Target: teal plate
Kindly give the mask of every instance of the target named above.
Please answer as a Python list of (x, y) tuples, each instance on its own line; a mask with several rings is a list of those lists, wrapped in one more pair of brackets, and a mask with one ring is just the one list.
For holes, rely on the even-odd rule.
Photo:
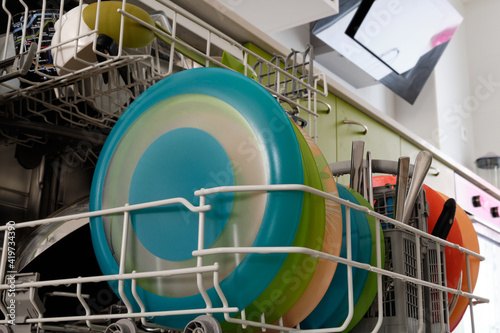
[[(257, 83), (235, 72), (216, 68), (199, 68), (178, 73), (160, 81), (136, 99), (117, 122), (102, 149), (93, 179), (90, 201), (90, 210), (97, 210), (182, 196), (196, 206), (200, 199), (193, 194), (197, 189), (236, 185), (303, 184), (304, 178), (300, 149), (291, 123), (275, 98)], [(204, 248), (264, 246), (291, 246), (300, 220), (303, 194), (297, 191), (282, 192), (228, 193), (207, 196), (205, 203), (213, 208), (205, 214)], [(193, 213), (180, 204), (131, 212), (125, 272), (138, 272), (190, 268), (196, 267), (196, 259), (191, 252), (198, 249), (198, 213)], [(203, 265), (220, 263), (219, 282), (230, 306), (243, 309), (255, 300), (271, 282), (283, 264), (287, 254), (217, 254), (203, 257)], [(197, 286), (195, 274), (162, 278), (138, 279), (138, 294), (148, 311), (204, 309), (206, 305)], [(123, 223), (121, 214), (91, 218), (91, 234), (96, 256), (104, 274), (117, 274), (121, 250)], [(174, 328), (183, 328), (196, 314), (152, 318), (155, 323)], [(203, 283), (214, 307), (223, 306), (214, 288), (212, 274), (203, 274)], [(130, 281), (126, 281), (126, 294), (138, 310), (130, 291)], [(111, 286), (117, 293), (117, 282), (110, 282)], [(216, 319), (223, 320), (220, 314)]]
[[(372, 304), (377, 294), (377, 274), (373, 272), (368, 272), (365, 284), (360, 296), (354, 306), (354, 312), (351, 321), (344, 332), (348, 332), (361, 320)], [(375, 218), (370, 215), (364, 214), (370, 228), (371, 238), (371, 254), (370, 265), (376, 267), (377, 265), (377, 258), (376, 253), (377, 249), (376, 242), (376, 225)], [(324, 325), (328, 325), (328, 327), (337, 327), (343, 324), (348, 314), (347, 299), (346, 302), (335, 315), (327, 320)], [(357, 192), (349, 188), (350, 191), (361, 205), (373, 211), (373, 208), (364, 197)], [(384, 268), (384, 262), (383, 257), (385, 253), (385, 244), (382, 229), (380, 226), (380, 239), (382, 259), (382, 268)]]

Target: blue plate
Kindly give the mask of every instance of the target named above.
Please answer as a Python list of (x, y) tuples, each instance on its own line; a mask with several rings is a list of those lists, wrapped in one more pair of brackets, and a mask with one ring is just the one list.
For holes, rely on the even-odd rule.
[[(336, 327), (334, 326), (329, 326), (331, 318), (335, 318), (338, 312), (342, 312), (342, 307), (348, 305), (347, 274), (347, 265), (339, 264), (336, 270), (333, 278), (327, 291), (318, 305), (314, 310), (300, 325), (302, 329), (314, 329), (322, 327)], [(352, 254), (352, 260), (358, 262), (369, 263), (371, 258), (371, 234), (369, 225), (363, 213), (351, 208), (351, 232)], [(353, 292), (354, 304), (358, 300), (367, 278), (367, 271), (353, 267), (352, 273), (353, 279)], [(342, 206), (343, 226), (342, 244), (340, 257), (347, 258), (346, 229), (345, 223), (346, 213), (345, 206)], [(348, 189), (342, 185), (337, 183), (340, 198), (344, 199), (357, 204), (358, 202)]]
[[(235, 72), (216, 68), (200, 68), (177, 73), (155, 84), (134, 101), (115, 125), (102, 150), (93, 179), (89, 209), (96, 210), (181, 196), (194, 204), (199, 204), (199, 198), (193, 195), (196, 189), (234, 185), (303, 184), (303, 170), (300, 150), (293, 127), (277, 101), (259, 84)], [(205, 214), (204, 248), (235, 246), (289, 246), (293, 243), (301, 214), (303, 193), (289, 192), (230, 193), (207, 196), (207, 203), (213, 209)], [(199, 214), (190, 212), (180, 204), (131, 213), (125, 272), (153, 271), (196, 267), (196, 258), (192, 257), (192, 251), (197, 249)], [(242, 309), (254, 301), (269, 285), (283, 264), (287, 254), (259, 255), (260, 254), (204, 256), (203, 263), (209, 265), (216, 262), (220, 264), (219, 279), (221, 287), (230, 305)], [(194, 274), (174, 277), (138, 280), (138, 293), (148, 311), (198, 309), (207, 307), (199, 292)], [(122, 216), (118, 214), (91, 219), (91, 235), (98, 262), (104, 274), (117, 274), (121, 250)], [(195, 315), (155, 317), (153, 322), (174, 328), (183, 328)], [(204, 284), (215, 308), (222, 305), (214, 290), (212, 274), (204, 274)], [(127, 297), (133, 300), (127, 284)], [(112, 281), (111, 285), (117, 292), (117, 283)]]

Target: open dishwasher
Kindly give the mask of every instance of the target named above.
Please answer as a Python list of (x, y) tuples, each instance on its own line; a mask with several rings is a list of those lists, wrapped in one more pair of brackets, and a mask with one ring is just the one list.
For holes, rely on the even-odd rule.
[[(313, 48), (284, 55), (268, 55), (256, 45), (238, 42), (170, 1), (141, 1), (97, 2), (71, 1), (9, 2), (3, 0), (4, 25), (0, 86), (2, 154), (6, 156), (2, 164), (1, 203), (4, 238), (0, 270), (3, 292), (1, 308), (4, 316), (0, 330), (7, 332), (65, 332), (98, 331), (103, 332), (178, 331), (214, 332), (225, 331), (308, 330), (316, 332), (357, 331), (378, 331), (385, 324), (388, 294), (394, 295), (394, 287), (404, 291), (397, 299), (408, 307), (403, 319), (407, 331), (449, 332), (446, 293), (477, 301), (488, 301), (467, 291), (447, 287), (442, 252), (445, 247), (457, 250), (466, 258), (465, 262), (485, 259), (473, 251), (427, 234), (425, 198), (421, 195), (415, 205), (416, 223), (402, 223), (394, 219), (396, 197), (391, 186), (375, 189), (366, 175), (363, 182), (366, 200), (372, 205), (377, 200), (379, 210), (372, 210), (351, 198), (348, 190), (337, 191), (313, 182), (290, 182), (271, 184), (225, 182), (239, 176), (235, 164), (230, 177), (217, 171), (206, 188), (188, 188), (185, 197), (165, 197), (145, 202), (122, 202), (116, 205), (92, 207), (91, 184), (103, 155), (114, 146), (106, 144), (116, 124), (127, 129), (120, 117), (127, 109), (143, 105), (145, 91), (159, 83), (165, 86), (157, 95), (170, 94), (179, 88), (174, 78), (206, 73), (206, 77), (185, 79), (195, 92), (199, 85), (216, 86), (218, 91), (268, 93), (280, 107), (275, 116), (269, 116), (270, 128), (261, 127), (255, 136), (274, 145), (287, 145), (282, 129), (292, 120), (295, 135), (303, 137), (302, 147), (311, 147), (312, 157), (294, 163), (314, 168), (321, 155), (314, 148), (319, 97), (328, 93), (325, 76), (313, 70)], [(252, 294), (251, 286), (265, 275), (266, 269), (243, 271), (246, 283), (234, 282), (241, 290), (227, 289), (223, 280), (228, 274), (225, 265), (237, 267), (248, 258), (281, 255), (296, 254), (305, 266), (311, 258), (345, 267), (345, 315), (338, 324), (320, 328), (315, 322), (289, 325), (284, 316), (265, 318), (270, 307), (255, 314), (236, 304), (235, 294)], [(219, 212), (218, 207), (206, 202), (215, 195), (260, 197), (289, 197), (280, 201), (283, 210), (298, 194), (309, 197), (311, 207), (320, 198), (346, 231), (337, 241), (345, 242), (345, 255), (328, 251), (299, 243), (263, 242), (264, 246), (245, 246), (233, 241), (230, 246), (210, 247), (205, 236), (211, 231), (211, 211)], [(195, 223), (190, 232), (195, 244), (190, 265), (134, 270), (130, 264), (129, 244), (137, 241), (129, 236), (139, 230), (130, 222), (137, 211), (180, 206)], [(180, 298), (153, 307), (155, 296), (146, 296), (150, 285), (158, 284), (161, 290), (169, 279), (192, 282), (191, 295), (199, 298), (195, 306), (184, 306)], [(351, 210), (371, 217), (371, 257), (358, 263), (354, 243), (358, 242), (351, 232), (356, 220)], [(110, 253), (96, 259), (90, 230), (109, 216), (114, 220), (102, 232), (120, 225), (116, 231), (101, 235), (115, 244)], [(366, 316), (355, 309), (356, 277), (362, 271), (370, 272), (373, 286)], [(353, 154), (353, 161), (346, 161), (371, 176), (372, 160)], [(408, 245), (411, 253), (400, 263), (388, 261), (387, 252), (394, 258), (401, 248)], [(344, 164), (327, 165), (331, 177), (351, 172)], [(382, 164), (376, 172), (397, 174), (393, 163)], [(112, 269), (102, 274), (102, 262), (112, 258), (116, 260)], [(190, 130), (196, 138), (193, 149), (201, 142), (208, 145), (208, 138)], [(281, 305), (276, 295), (270, 292), (271, 308)], [(211, 82), (212, 76), (220, 76), (234, 84)], [(236, 263), (208, 259), (223, 254)], [(253, 169), (255, 157), (238, 165)], [(251, 144), (246, 135), (255, 135), (242, 132), (241, 142)], [(290, 232), (286, 222), (276, 234)], [(350, 327), (350, 321), (356, 316), (361, 325)], [(181, 247), (171, 238), (167, 238), (171, 248)], [(125, 159), (114, 164), (126, 170)], [(394, 266), (413, 267), (390, 270), (387, 262)], [(292, 286), (289, 278), (278, 287)], [(171, 326), (168, 318), (182, 318)], [(280, 159), (270, 152), (267, 160)], [(326, 219), (311, 213), (310, 219)], [(204, 105), (221, 102), (203, 100)], [(208, 165), (215, 153), (204, 160)], [(465, 280), (472, 281), (468, 269)], [(227, 68), (239, 74), (226, 74)], [(246, 157), (255, 155), (248, 148)], [(215, 144), (206, 146), (215, 151)]]

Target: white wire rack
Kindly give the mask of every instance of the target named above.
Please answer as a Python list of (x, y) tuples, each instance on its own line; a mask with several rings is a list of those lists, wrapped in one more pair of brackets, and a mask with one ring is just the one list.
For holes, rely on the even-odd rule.
[[(194, 193), (199, 199), (200, 205), (194, 205), (184, 198), (172, 198), (148, 203), (131, 205), (91, 212), (19, 223), (10, 222), (0, 228), (4, 235), (4, 242), (0, 266), (0, 279), (5, 282), (0, 288), (5, 293), (9, 290), (29, 290), (29, 302), (37, 314), (23, 319), (16, 325), (36, 325), (47, 332), (61, 330), (57, 324), (63, 322), (83, 322), (87, 326), (63, 327), (63, 331), (74, 330), (78, 331), (95, 330), (105, 331), (106, 327), (94, 323), (104, 320), (114, 320), (126, 318), (135, 318), (144, 329), (159, 327), (148, 322), (148, 317), (188, 314), (204, 314), (223, 313), (226, 321), (240, 325), (258, 327), (263, 330), (272, 329), (283, 331), (301, 331), (300, 327), (286, 328), (281, 326), (266, 324), (264, 318), (259, 322), (245, 320), (244, 313), (241, 319), (230, 318), (229, 314), (243, 310), (229, 305), (220, 287), (218, 274), (219, 264), (203, 265), (203, 257), (210, 254), (231, 253), (300, 253), (309, 255), (314, 258), (322, 258), (347, 265), (349, 310), (346, 320), (341, 327), (309, 330), (303, 330), (311, 333), (342, 332), (349, 324), (354, 314), (352, 268), (355, 267), (376, 273), (378, 285), (378, 305), (382, 308), (382, 275), (418, 285), (419, 323), (419, 332), (424, 332), (422, 288), (428, 287), (468, 298), (472, 309), (475, 302), (490, 302), (487, 298), (443, 286), (441, 279), (442, 273), (438, 255), (438, 282), (434, 283), (422, 279), (421, 266), (417, 265), (417, 278), (410, 277), (381, 268), (382, 256), (380, 252), (380, 221), (393, 224), (397, 228), (412, 233), (415, 237), (418, 249), (422, 239), (433, 240), (440, 247), (449, 247), (454, 248), (465, 254), (468, 264), (470, 256), (483, 260), (482, 256), (458, 245), (430, 235), (420, 230), (377, 213), (366, 208), (310, 187), (302, 185), (260, 185), (258, 186), (232, 186), (198, 190)], [(257, 191), (301, 191), (310, 193), (341, 204), (346, 207), (346, 229), (347, 257), (343, 258), (303, 247), (229, 247), (205, 249), (204, 244), (205, 213), (213, 208), (205, 204), (206, 197), (217, 193), (232, 192), (254, 192)], [(82, 277), (44, 281), (19, 282), (13, 286), (9, 276), (14, 273), (10, 264), (14, 250), (9, 247), (9, 237), (15, 236), (15, 231), (24, 228), (53, 223), (70, 223), (74, 220), (106, 215), (111, 214), (123, 214), (122, 249), (119, 262), (119, 273), (114, 275)], [(182, 204), (192, 212), (199, 214), (198, 248), (191, 254), (197, 258), (196, 266), (191, 268), (159, 271), (137, 272), (125, 272), (126, 248), (130, 222), (128, 214), (132, 211), (174, 204)], [(135, 289), (137, 279), (149, 277), (163, 277), (188, 274), (196, 275), (198, 290), (205, 302), (205, 307), (187, 310), (147, 312)], [(350, 209), (356, 209), (376, 218), (377, 265), (373, 266), (353, 261), (352, 256), (350, 230), (351, 226)], [(86, 311), (86, 315), (45, 318), (35, 297), (39, 288), (56, 285), (76, 285), (76, 294), (70, 296), (77, 297)], [(118, 281), (119, 294), (127, 309), (125, 313), (111, 314), (92, 314), (82, 292), (82, 284), (101, 282), (103, 281)], [(203, 273), (212, 273), (214, 285), (223, 307), (213, 307), (212, 302), (201, 282)], [(125, 280), (131, 281), (132, 294), (141, 311), (134, 311), (124, 289)], [(0, 324), (9, 325), (11, 309), (7, 308), (5, 304), (0, 304), (0, 309), (5, 317)], [(372, 332), (378, 332), (383, 322), (383, 313), (379, 311), (378, 321)], [(441, 332), (446, 332), (444, 312), (441, 308)], [(471, 273), (467, 263), (467, 277), (470, 282)], [(441, 299), (438, 304), (443, 304), (442, 293), (439, 293)], [(420, 258), (417, 250), (417, 261)]]

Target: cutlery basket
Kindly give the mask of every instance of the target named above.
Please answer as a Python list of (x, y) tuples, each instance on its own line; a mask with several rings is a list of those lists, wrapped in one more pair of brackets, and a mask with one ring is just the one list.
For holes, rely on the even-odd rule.
[[(448, 323), (448, 305), (446, 293), (433, 288), (418, 286), (414, 283), (384, 275), (382, 279), (383, 301), (383, 320), (380, 332), (390, 333), (413, 332), (418, 332), (420, 315), (423, 317), (424, 332), (436, 333), (441, 332), (442, 322), (445, 328), (444, 332), (449, 332)], [(397, 228), (388, 222), (382, 222), (385, 242), (385, 269), (413, 278), (417, 278), (417, 264), (421, 264), (421, 278), (427, 282), (439, 283), (437, 246), (435, 242), (421, 237), (419, 248), (414, 234)], [(393, 186), (386, 185), (374, 188), (374, 208), (376, 212), (392, 218), (394, 210), (394, 199), (395, 191)], [(409, 224), (423, 231), (427, 231), (428, 205), (425, 196), (425, 192), (421, 191), (417, 199)], [(377, 322), (379, 309), (377, 297), (364, 317), (351, 332), (371, 332)], [(444, 247), (441, 247), (439, 253), (440, 257), (442, 286), (446, 286), (446, 279)], [(421, 297), (422, 311), (419, 313), (419, 289), (421, 289)], [(420, 254), (420, 263), (418, 263), (418, 250)]]

